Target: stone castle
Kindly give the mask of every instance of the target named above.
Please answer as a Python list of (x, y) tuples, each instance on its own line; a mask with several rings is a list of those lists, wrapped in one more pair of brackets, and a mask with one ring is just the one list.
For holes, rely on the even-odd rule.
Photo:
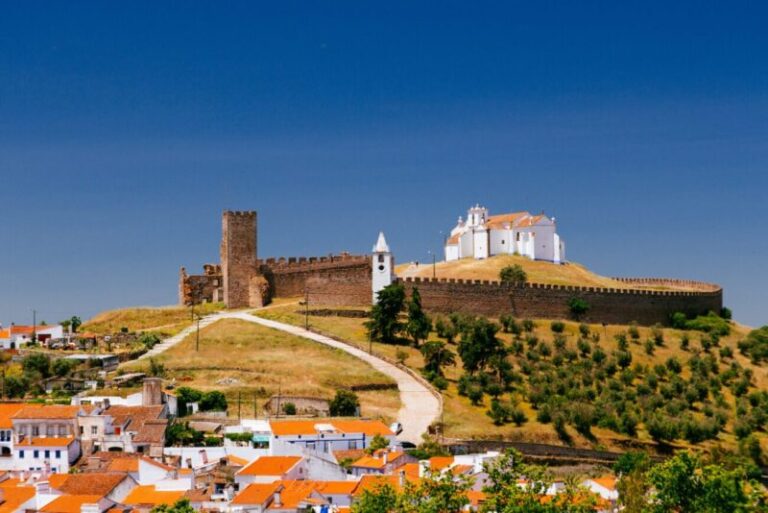
[[(220, 247), (220, 264), (206, 264), (202, 275), (189, 275), (183, 266), (180, 271), (179, 300), (181, 305), (192, 305), (204, 302), (222, 302), (229, 308), (259, 307), (268, 304), (273, 297), (291, 297), (312, 294), (315, 298), (337, 296), (346, 300), (352, 305), (370, 304), (372, 292), (372, 265), (371, 256), (343, 254), (314, 257), (269, 258), (263, 260), (258, 258), (257, 231), (257, 212), (225, 211), (222, 217), (222, 237)], [(330, 299), (324, 299), (323, 304), (333, 303)]]
[(720, 311), (722, 307), (722, 287), (709, 283), (661, 278), (617, 278), (626, 287), (616, 288), (569, 286), (534, 283), (527, 283), (521, 288), (513, 288), (498, 281), (433, 278), (397, 278), (394, 273), (394, 260), (382, 233), (370, 255), (351, 255), (347, 253), (326, 256), (259, 259), (257, 251), (257, 212), (239, 212), (225, 211), (222, 218), (222, 238), (220, 248), (220, 264), (205, 264), (201, 275), (190, 275), (181, 267), (179, 286), (179, 303), (187, 306), (207, 302), (223, 302), (229, 308), (261, 307), (276, 297), (305, 297), (311, 307), (370, 307), (378, 291), (394, 281), (403, 284), (408, 292), (418, 286), (425, 309), (440, 313), (463, 312), (479, 315), (496, 316), (507, 312), (519, 317), (562, 319), (570, 317), (568, 303), (572, 298), (581, 298), (591, 306), (583, 318), (584, 322), (623, 324), (635, 321), (641, 324), (668, 323), (672, 313), (682, 312), (690, 316)]

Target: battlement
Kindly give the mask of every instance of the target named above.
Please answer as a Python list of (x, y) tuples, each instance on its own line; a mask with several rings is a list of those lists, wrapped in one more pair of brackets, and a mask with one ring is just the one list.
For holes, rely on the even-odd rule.
[(352, 265), (366, 265), (370, 262), (370, 257), (366, 255), (354, 255), (347, 253), (343, 253), (336, 255), (331, 254), (327, 256), (309, 257), (288, 257), (270, 258), (257, 260), (257, 268), (271, 271), (272, 272), (293, 272), (342, 267), (346, 267)]
[[(718, 285), (690, 280), (682, 280), (651, 278), (616, 278), (616, 280), (629, 284), (633, 284), (649, 286), (671, 286), (695, 288), (699, 290), (663, 290), (640, 288), (614, 288), (533, 283), (529, 282), (524, 285), (524, 289), (561, 291), (577, 293), (617, 294), (626, 295), (649, 296), (700, 296), (707, 297), (718, 296), (722, 295), (722, 289)], [(445, 278), (411, 277), (397, 279), (408, 284), (444, 284), (485, 287), (491, 289), (509, 289), (512, 287), (497, 280), (480, 280)]]
[(224, 216), (232, 217), (249, 218), (255, 218), (257, 214), (256, 211), (235, 211), (225, 210), (223, 213)]

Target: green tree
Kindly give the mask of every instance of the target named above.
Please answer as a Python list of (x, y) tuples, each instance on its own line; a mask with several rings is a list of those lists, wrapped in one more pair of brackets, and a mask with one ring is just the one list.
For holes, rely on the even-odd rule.
[(449, 349), (445, 343), (440, 341), (429, 341), (422, 345), (420, 350), (424, 359), (424, 371), (439, 376), (443, 376), (443, 367), (456, 364), (455, 353)]
[(391, 284), (378, 292), (377, 298), (377, 302), (373, 307), (371, 311), (371, 319), (365, 323), (370, 340), (392, 343), (397, 342), (397, 335), (403, 330), (403, 324), (399, 320), (399, 316), (405, 302), (405, 290), (403, 286), (399, 284)]
[(61, 358), (53, 361), (51, 368), (54, 374), (59, 377), (64, 377), (70, 374), (76, 365), (76, 363), (72, 360)]
[(203, 397), (203, 393), (201, 391), (188, 387), (180, 387), (176, 390), (176, 394), (178, 406), (179, 417), (185, 416), (189, 413), (188, 406), (191, 403), (199, 403)]
[(574, 297), (568, 300), (568, 305), (569, 311), (572, 317), (577, 320), (581, 319), (585, 314), (589, 311), (590, 307), (589, 303), (585, 300), (581, 298)]
[(408, 304), (408, 316), (406, 326), (406, 332), (412, 339), (418, 348), (421, 341), (427, 338), (432, 328), (432, 323), (430, 319), (423, 311), (421, 303), (421, 297), (418, 288), (414, 287), (412, 291), (411, 298)]
[(499, 326), (483, 318), (478, 318), (467, 325), (462, 333), (460, 341), (458, 345), (458, 352), (463, 364), (465, 370), (471, 374), (485, 368), (492, 356), (496, 354), (503, 349), (502, 343), (496, 336), (499, 330)]
[(355, 416), (359, 407), (359, 400), (356, 394), (350, 390), (338, 389), (334, 398), (330, 401), (329, 408), (331, 416)]
[(225, 395), (219, 391), (215, 390), (213, 391), (205, 392), (200, 400), (200, 409), (203, 411), (226, 411), (228, 407), (227, 401)]
[(77, 332), (77, 331), (82, 324), (82, 320), (77, 316), (72, 316), (70, 319), (70, 325), (72, 329), (72, 332)]
[(351, 508), (351, 513), (392, 513), (397, 511), (398, 495), (395, 489), (390, 484), (383, 484), (382, 486), (376, 487), (370, 490), (364, 490), (362, 494), (353, 504)]
[(527, 281), (527, 274), (520, 264), (515, 264), (510, 266), (506, 266), (500, 270), (499, 277), (501, 282), (514, 288), (522, 288)]
[(651, 469), (648, 474), (649, 481), (655, 491), (646, 512), (657, 513), (675, 511), (683, 513), (743, 513), (756, 511), (757, 504), (747, 491), (749, 484), (745, 477), (742, 469), (729, 470), (720, 465), (713, 464), (705, 465), (698, 456), (686, 452), (682, 452)]
[(387, 448), (389, 445), (389, 441), (380, 434), (376, 434), (371, 440), (366, 451), (368, 454), (372, 454), (377, 451), (383, 449)]
[(194, 513), (195, 511), (191, 505), (188, 499), (184, 498), (185, 499), (180, 499), (172, 505), (161, 504), (151, 509), (151, 513)]
[(49, 357), (42, 353), (34, 353), (25, 357), (22, 361), (22, 367), (25, 373), (34, 372), (39, 373), (42, 378), (47, 378), (51, 376), (51, 361)]
[(295, 404), (291, 402), (286, 402), (282, 407), (283, 413), (287, 415), (296, 415), (297, 410)]

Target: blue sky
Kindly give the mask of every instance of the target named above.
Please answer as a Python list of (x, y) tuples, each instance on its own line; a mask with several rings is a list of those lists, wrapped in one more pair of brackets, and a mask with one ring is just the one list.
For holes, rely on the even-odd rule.
[(379, 230), (384, 230), (398, 260), (423, 260), (471, 203), (481, 202), (495, 212), (526, 209), (556, 215), (570, 258), (606, 275), (680, 277), (721, 283), (737, 319), (752, 325), (768, 324), (768, 284), (765, 193), (768, 150), (768, 32), (763, 28), (768, 9), (759, 2), (533, 2), (529, 3), (299, 2), (183, 2), (107, 4), (100, 2), (20, 2), (3, 6), (0, 35), (0, 321), (30, 322), (33, 307), (50, 323), (76, 313), (85, 318), (107, 307), (174, 303), (179, 265), (193, 270), (217, 257), (222, 209), (257, 209), (260, 214), (260, 253), (263, 257), (369, 251)]

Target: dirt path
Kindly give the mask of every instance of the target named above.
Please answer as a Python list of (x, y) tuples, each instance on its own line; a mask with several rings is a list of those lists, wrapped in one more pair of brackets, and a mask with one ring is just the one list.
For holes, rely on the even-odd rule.
[[(392, 378), (397, 384), (400, 393), (401, 407), (398, 413), (398, 420), (403, 426), (403, 431), (397, 438), (417, 444), (420, 443), (422, 434), (426, 432), (430, 424), (439, 418), (442, 405), (438, 398), (428, 386), (408, 372), (393, 364), (346, 343), (294, 326), (258, 317), (245, 312), (233, 312), (220, 312), (204, 317), (200, 322), (201, 329), (221, 319), (232, 318), (254, 323), (302, 337), (343, 351), (364, 361), (380, 372)], [(181, 342), (185, 337), (195, 334), (196, 324), (184, 329), (178, 334), (163, 341), (146, 354), (142, 355), (141, 359), (148, 358), (159, 354)]]

